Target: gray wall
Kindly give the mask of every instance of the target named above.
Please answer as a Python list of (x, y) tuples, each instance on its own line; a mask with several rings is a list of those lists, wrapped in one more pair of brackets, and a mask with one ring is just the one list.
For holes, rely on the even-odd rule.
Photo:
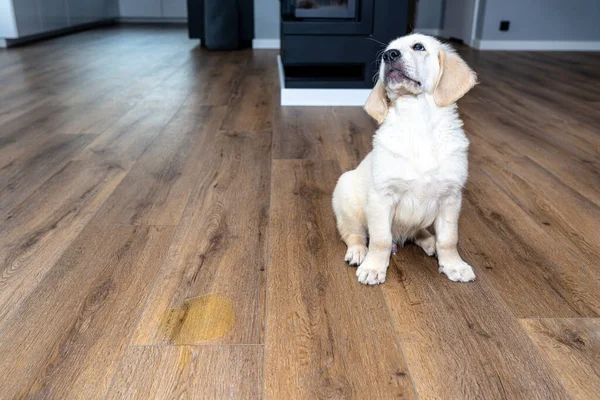
[[(480, 0), (477, 33), (477, 38), (487, 40), (556, 40), (573, 41), (600, 40), (600, 0)], [(255, 0), (254, 16), (255, 20), (255, 39), (279, 39), (279, 0)], [(416, 29), (443, 29), (443, 9), (446, 1), (450, 4), (454, 0), (419, 0), (417, 6)], [(511, 20), (511, 26), (508, 32), (498, 31), (500, 20)]]
[(254, 0), (254, 19), (255, 39), (280, 39), (280, 27), (279, 23), (280, 17), (280, 5), (279, 0)]
[(415, 26), (416, 29), (442, 29), (444, 4), (447, 0), (418, 0), (417, 7)]
[[(574, 41), (600, 41), (600, 0), (481, 0), (480, 7), (484, 19), (479, 21), (477, 35), (479, 39), (490, 40), (533, 40), (546, 41), (551, 40)], [(499, 31), (500, 20), (510, 20), (510, 29), (507, 33)]]

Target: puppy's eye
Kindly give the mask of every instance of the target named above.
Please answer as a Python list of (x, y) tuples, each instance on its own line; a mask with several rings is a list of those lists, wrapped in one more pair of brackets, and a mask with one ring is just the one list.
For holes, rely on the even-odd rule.
[(412, 46), (413, 50), (418, 51), (425, 51), (425, 47), (420, 43), (416, 43), (413, 47)]

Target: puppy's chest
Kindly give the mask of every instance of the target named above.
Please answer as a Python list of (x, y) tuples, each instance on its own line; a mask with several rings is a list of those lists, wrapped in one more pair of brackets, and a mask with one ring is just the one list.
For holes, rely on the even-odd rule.
[(462, 185), (457, 180), (446, 175), (440, 166), (425, 173), (419, 174), (416, 179), (405, 180), (402, 173), (395, 178), (390, 176), (381, 180), (379, 188), (384, 193), (393, 197), (395, 207), (393, 227), (395, 234), (400, 237), (408, 237), (417, 229), (426, 227), (431, 225), (439, 211), (440, 206), (446, 197), (454, 195), (460, 191)]
[(438, 148), (430, 143), (424, 145), (416, 145), (414, 149), (406, 145), (397, 152), (385, 146), (376, 144), (373, 151), (373, 164), (372, 177), (375, 189), (398, 198), (409, 198), (418, 203), (436, 201), (460, 190), (466, 179), (467, 169), (466, 151), (450, 151)]

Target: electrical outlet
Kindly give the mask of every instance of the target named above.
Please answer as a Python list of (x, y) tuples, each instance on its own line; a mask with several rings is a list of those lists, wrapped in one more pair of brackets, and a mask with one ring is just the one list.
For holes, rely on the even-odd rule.
[(510, 21), (501, 21), (499, 30), (502, 31), (508, 31), (510, 26)]

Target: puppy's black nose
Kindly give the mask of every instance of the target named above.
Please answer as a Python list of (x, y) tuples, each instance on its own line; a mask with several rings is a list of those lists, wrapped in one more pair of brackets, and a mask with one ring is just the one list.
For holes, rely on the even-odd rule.
[(401, 57), (401, 55), (400, 51), (393, 49), (386, 51), (383, 55), (383, 61), (386, 63), (390, 63), (396, 60)]

